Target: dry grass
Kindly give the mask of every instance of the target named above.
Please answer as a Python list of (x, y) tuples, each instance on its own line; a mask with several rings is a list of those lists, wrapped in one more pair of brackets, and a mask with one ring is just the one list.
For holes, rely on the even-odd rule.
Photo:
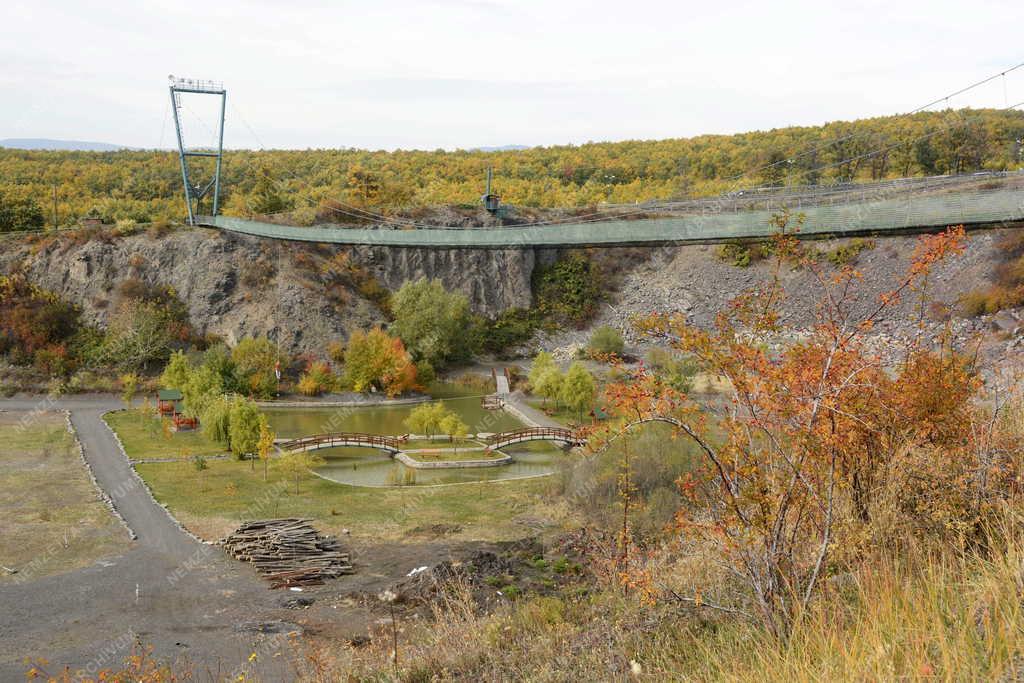
[(0, 581), (15, 582), (33, 579), (85, 566), (102, 557), (109, 556), (127, 545), (127, 533), (103, 503), (83, 467), (62, 414), (48, 413), (34, 417), (22, 427), (19, 423), (22, 413), (1, 413), (0, 418), (0, 443), (4, 444), (0, 474), (0, 564), (19, 571), (12, 575), (0, 569)]
[[(558, 681), (571, 680), (673, 680), (784, 683), (828, 681), (972, 681), (1019, 680), (1024, 673), (1024, 574), (1024, 544), (1019, 513), (1007, 513), (999, 545), (985, 553), (948, 548), (939, 553), (909, 547), (868, 560), (855, 572), (832, 578), (823, 596), (814, 603), (786, 642), (775, 640), (753, 622), (734, 615), (695, 609), (669, 601), (644, 606), (635, 596), (608, 589), (550, 597), (523, 598), (486, 613), (476, 607), (466, 590), (457, 588), (437, 610), (434, 621), (411, 620), (400, 625), (400, 667), (402, 680)], [(325, 679), (342, 669), (360, 680), (393, 680), (390, 640), (383, 632), (366, 648), (344, 650), (319, 670), (306, 672), (310, 680)], [(688, 571), (684, 565), (662, 566), (665, 571)]]

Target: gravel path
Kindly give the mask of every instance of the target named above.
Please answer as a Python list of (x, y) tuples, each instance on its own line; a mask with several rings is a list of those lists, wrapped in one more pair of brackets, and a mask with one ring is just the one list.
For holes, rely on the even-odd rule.
[[(0, 680), (22, 680), (26, 669), (24, 656), (44, 657), (51, 662), (51, 673), (65, 665), (88, 672), (119, 665), (137, 638), (153, 647), (157, 657), (190, 660), (199, 670), (213, 672), (218, 679), (245, 663), (250, 653), (264, 641), (264, 636), (235, 630), (239, 623), (288, 618), (276, 603), (281, 594), (269, 591), (248, 566), (230, 560), (218, 548), (198, 542), (179, 529), (164, 509), (155, 503), (130, 466), (100, 415), (121, 405), (115, 398), (89, 396), (56, 399), (18, 398), (0, 400), (0, 409), (12, 411), (68, 410), (94, 476), (138, 537), (119, 557), (108, 558), (84, 569), (34, 580), (26, 576), (0, 585)], [(262, 674), (272, 681), (285, 678), (283, 657), (276, 659), (264, 652)]]

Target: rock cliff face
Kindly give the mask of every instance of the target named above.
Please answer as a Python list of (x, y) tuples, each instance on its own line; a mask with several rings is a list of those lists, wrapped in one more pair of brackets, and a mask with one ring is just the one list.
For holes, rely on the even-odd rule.
[(509, 308), (526, 308), (532, 304), (531, 278), (536, 260), (533, 249), (468, 250), (464, 249), (398, 249), (378, 247), (363, 247), (353, 252), (357, 261), (367, 268), (389, 289), (396, 290), (403, 282), (423, 277), (440, 279), (447, 289), (461, 291), (467, 296), (473, 311), (491, 316)]
[[(24, 269), (33, 282), (81, 306), (88, 320), (104, 325), (118, 300), (118, 286), (127, 279), (173, 287), (188, 309), (191, 322), (200, 333), (215, 334), (232, 343), (245, 336), (269, 336), (294, 353), (324, 354), (329, 341), (348, 338), (352, 331), (386, 322), (379, 309), (350, 287), (325, 287), (319, 267), (340, 248), (317, 245), (288, 244), (223, 234), (212, 231), (178, 229), (160, 238), (138, 233), (127, 237), (79, 239), (69, 235), (31, 240), (9, 239), (0, 253), (0, 272)], [(475, 312), (492, 315), (510, 307), (530, 305), (530, 279), (535, 259), (532, 251), (398, 250), (371, 248), (350, 253), (352, 261), (367, 268), (387, 289), (395, 290), (405, 281), (422, 277), (439, 278), (448, 287), (466, 293)]]

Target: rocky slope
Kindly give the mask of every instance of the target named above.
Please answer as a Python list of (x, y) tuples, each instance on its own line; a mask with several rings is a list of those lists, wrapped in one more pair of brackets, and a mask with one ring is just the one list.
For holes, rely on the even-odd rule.
[[(329, 341), (348, 338), (352, 331), (384, 322), (386, 318), (353, 281), (331, 279), (330, 269), (341, 251), (346, 251), (349, 262), (392, 292), (404, 282), (422, 277), (439, 278), (447, 288), (466, 293), (474, 310), (487, 315), (531, 304), (531, 278), (535, 265), (556, 258), (554, 252), (528, 249), (488, 250), (437, 250), (372, 247), (351, 249), (329, 245), (288, 244), (202, 230), (176, 229), (165, 235), (73, 236), (9, 239), (0, 253), (0, 273), (23, 268), (37, 284), (81, 305), (88, 319), (103, 325), (117, 301), (117, 288), (126, 278), (173, 287), (188, 308), (191, 321), (199, 332), (219, 335), (231, 343), (245, 336), (269, 336), (294, 353), (323, 354)], [(655, 311), (682, 312), (698, 325), (709, 325), (728, 301), (745, 289), (767, 282), (772, 273), (768, 261), (741, 268), (721, 261), (714, 246), (694, 245), (645, 249), (591, 251), (608, 275), (609, 292), (596, 320), (586, 329), (539, 335), (523, 353), (552, 347), (567, 358), (596, 325), (608, 324), (622, 330), (631, 347), (641, 344), (628, 322), (632, 316)], [(929, 280), (930, 295), (952, 306), (965, 292), (986, 285), (998, 260), (999, 231), (972, 233), (966, 251), (942, 264)], [(855, 264), (863, 277), (854, 301), (854, 308), (870, 307), (908, 267), (916, 237), (876, 238), (874, 247), (860, 253)], [(812, 324), (821, 290), (808, 271), (789, 267), (781, 273), (787, 296), (781, 307), (786, 325), (799, 329)], [(915, 300), (908, 297), (886, 315), (876, 330), (880, 345), (915, 332)], [(964, 339), (995, 322), (954, 319), (954, 331)], [(827, 252), (843, 241), (814, 242), (818, 251)], [(999, 327), (1016, 327), (1012, 314), (1003, 314)], [(944, 323), (935, 318), (929, 323), (935, 331)]]
[[(81, 306), (88, 321), (104, 324), (117, 301), (119, 284), (131, 277), (151, 285), (170, 285), (187, 307), (192, 325), (201, 333), (215, 334), (232, 343), (245, 336), (270, 336), (292, 352), (322, 355), (329, 341), (347, 338), (354, 329), (364, 329), (385, 320), (379, 309), (350, 285), (326, 286), (325, 265), (342, 248), (266, 241), (205, 230), (176, 229), (162, 236), (141, 233), (125, 236), (95, 235), (88, 239), (72, 235), (6, 240), (0, 258), (0, 273), (23, 268), (35, 283)], [(369, 249), (350, 253), (351, 261), (373, 274), (387, 289), (397, 289), (404, 281), (425, 276), (440, 278), (447, 287), (466, 292), (475, 311), (491, 315), (511, 306), (529, 306), (533, 252), (500, 251), (480, 252)]]
[[(629, 346), (639, 349), (648, 344), (634, 333), (630, 320), (634, 315), (655, 312), (681, 312), (697, 326), (711, 326), (717, 313), (742, 291), (768, 283), (772, 275), (772, 263), (763, 261), (741, 269), (718, 258), (716, 245), (689, 245), (652, 249), (649, 260), (627, 273), (617, 291), (610, 296), (591, 325), (585, 330), (565, 330), (552, 335), (539, 335), (534, 346), (556, 350), (556, 355), (568, 359), (587, 339), (592, 328), (608, 324), (622, 332)], [(999, 259), (999, 241), (1003, 230), (969, 233), (966, 251), (941, 263), (928, 280), (928, 298), (955, 309), (958, 299), (969, 291), (986, 286)], [(865, 312), (878, 302), (880, 295), (891, 290), (910, 264), (917, 236), (875, 238), (874, 247), (861, 252), (853, 263), (862, 277), (850, 299), (851, 310)], [(781, 306), (783, 324), (798, 330), (814, 323), (822, 288), (806, 269), (784, 268), (780, 276), (786, 293)], [(915, 334), (920, 298), (911, 294), (886, 312), (873, 335), (880, 346)], [(990, 327), (1013, 328), (1012, 312), (993, 318), (967, 320), (954, 316), (950, 325), (961, 342)], [(927, 334), (936, 335), (945, 325), (938, 307), (929, 306), (925, 316)], [(809, 243), (820, 252), (827, 252), (850, 240), (828, 240)], [(826, 263), (827, 272), (834, 269)]]

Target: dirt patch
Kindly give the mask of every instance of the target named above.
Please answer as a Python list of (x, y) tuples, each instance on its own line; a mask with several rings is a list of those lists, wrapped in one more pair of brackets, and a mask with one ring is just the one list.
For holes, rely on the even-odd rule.
[(462, 525), (438, 523), (440, 524), (420, 525), (414, 527), (407, 532), (407, 536), (412, 537), (418, 537), (439, 538), (460, 533), (463, 529)]

